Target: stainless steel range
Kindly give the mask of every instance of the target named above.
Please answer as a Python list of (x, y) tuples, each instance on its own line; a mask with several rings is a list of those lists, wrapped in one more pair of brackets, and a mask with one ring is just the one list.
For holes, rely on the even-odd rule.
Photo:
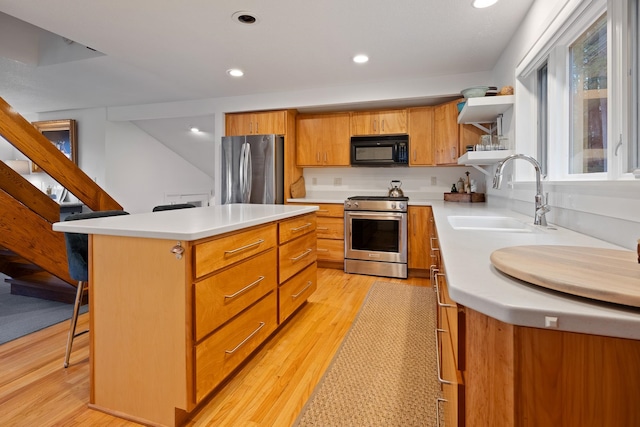
[(347, 199), (344, 204), (345, 234), (345, 259), (344, 268), (345, 272), (387, 277), (407, 278), (407, 213), (408, 197), (368, 196), (354, 196)]

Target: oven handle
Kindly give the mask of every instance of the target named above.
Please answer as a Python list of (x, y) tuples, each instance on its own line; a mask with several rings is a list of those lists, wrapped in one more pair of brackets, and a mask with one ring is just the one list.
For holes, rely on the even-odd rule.
[(384, 219), (395, 218), (401, 219), (408, 214), (407, 213), (387, 212), (353, 212), (348, 211), (345, 214), (352, 218), (359, 217), (372, 218), (376, 217)]

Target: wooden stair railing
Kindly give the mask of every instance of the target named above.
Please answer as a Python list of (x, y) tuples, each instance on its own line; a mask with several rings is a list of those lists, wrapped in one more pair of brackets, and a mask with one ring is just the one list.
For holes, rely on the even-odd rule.
[[(10, 168), (5, 163), (0, 161), (0, 244), (23, 258), (62, 280), (76, 286), (76, 282), (68, 274), (66, 250), (63, 234), (52, 230), (52, 223), (60, 221), (60, 206), (40, 190)], [(0, 135), (36, 164), (45, 172), (93, 211), (123, 209), (118, 203), (60, 151), (29, 122), (11, 108), (9, 104), (0, 97)]]
[(122, 208), (113, 198), (100, 187), (76, 165), (62, 153), (28, 121), (12, 109), (4, 99), (0, 98), (0, 135), (26, 156), (93, 211), (110, 210), (121, 210)]

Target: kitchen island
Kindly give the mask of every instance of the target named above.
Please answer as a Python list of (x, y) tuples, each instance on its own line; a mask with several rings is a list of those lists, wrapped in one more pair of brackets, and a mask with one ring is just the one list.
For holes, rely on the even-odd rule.
[(56, 223), (53, 227), (56, 231), (89, 234), (89, 269), (91, 397), (90, 407), (144, 424), (174, 426), (183, 424), (194, 410), (302, 304), (316, 288), (316, 206), (250, 205), (224, 205)]

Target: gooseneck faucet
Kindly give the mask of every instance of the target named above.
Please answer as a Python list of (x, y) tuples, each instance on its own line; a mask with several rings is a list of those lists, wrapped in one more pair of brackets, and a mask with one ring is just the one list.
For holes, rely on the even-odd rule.
[(493, 189), (499, 189), (502, 183), (503, 169), (507, 162), (516, 159), (521, 159), (526, 160), (534, 166), (536, 175), (536, 187), (535, 204), (534, 225), (548, 226), (545, 215), (550, 209), (545, 202), (542, 190), (541, 175), (541, 167), (538, 161), (534, 158), (530, 156), (522, 154), (514, 154), (505, 158), (498, 163), (493, 180)]

